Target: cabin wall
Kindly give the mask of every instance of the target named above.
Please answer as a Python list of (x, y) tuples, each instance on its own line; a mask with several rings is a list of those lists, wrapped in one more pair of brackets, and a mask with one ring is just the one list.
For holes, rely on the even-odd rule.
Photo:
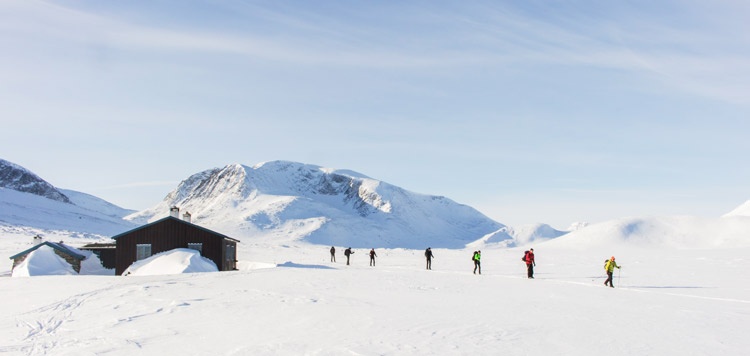
[(116, 242), (116, 274), (121, 275), (136, 259), (137, 244), (151, 244), (151, 255), (179, 248), (188, 248), (188, 243), (203, 243), (201, 255), (213, 261), (219, 270), (226, 270), (224, 258), (224, 243), (225, 239), (221, 236), (191, 224), (172, 219), (166, 219), (160, 223), (148, 226), (117, 237)]

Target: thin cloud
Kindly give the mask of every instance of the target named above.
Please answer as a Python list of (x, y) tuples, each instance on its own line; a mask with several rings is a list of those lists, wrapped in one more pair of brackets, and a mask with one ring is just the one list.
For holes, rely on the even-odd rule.
[(98, 190), (112, 190), (126, 188), (152, 187), (173, 186), (178, 185), (179, 181), (146, 181), (142, 182), (134, 182), (122, 184), (103, 187), (98, 188)]

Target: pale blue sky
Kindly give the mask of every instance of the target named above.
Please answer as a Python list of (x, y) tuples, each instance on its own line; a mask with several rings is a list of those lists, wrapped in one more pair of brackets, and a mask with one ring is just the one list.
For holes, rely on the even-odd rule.
[(356, 171), (419, 193), (441, 195), (474, 207), (501, 223), (512, 225), (541, 222), (565, 229), (573, 221), (595, 222), (626, 216), (669, 215), (719, 216), (750, 198), (750, 20), (750, 4), (744, 1), (369, 1), (59, 1), (7, 0), (0, 3), (0, 157), (26, 167), (57, 186), (93, 194), (127, 208), (142, 209), (155, 204), (181, 180), (198, 171), (233, 163), (251, 164), (282, 159)]

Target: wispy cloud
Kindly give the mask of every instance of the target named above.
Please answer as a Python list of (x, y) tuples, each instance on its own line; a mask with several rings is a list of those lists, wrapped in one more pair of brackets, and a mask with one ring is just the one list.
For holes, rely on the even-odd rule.
[(143, 181), (141, 182), (133, 182), (122, 184), (108, 186), (97, 188), (99, 190), (112, 190), (126, 188), (152, 187), (175, 186), (180, 182), (178, 181)]

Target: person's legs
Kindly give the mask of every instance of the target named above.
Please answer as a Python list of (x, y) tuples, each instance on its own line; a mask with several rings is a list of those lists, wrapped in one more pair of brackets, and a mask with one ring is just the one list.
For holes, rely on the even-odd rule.
[(607, 274), (608, 277), (607, 278), (604, 283), (605, 286), (608, 286), (613, 287), (612, 282), (613, 273), (608, 271)]

